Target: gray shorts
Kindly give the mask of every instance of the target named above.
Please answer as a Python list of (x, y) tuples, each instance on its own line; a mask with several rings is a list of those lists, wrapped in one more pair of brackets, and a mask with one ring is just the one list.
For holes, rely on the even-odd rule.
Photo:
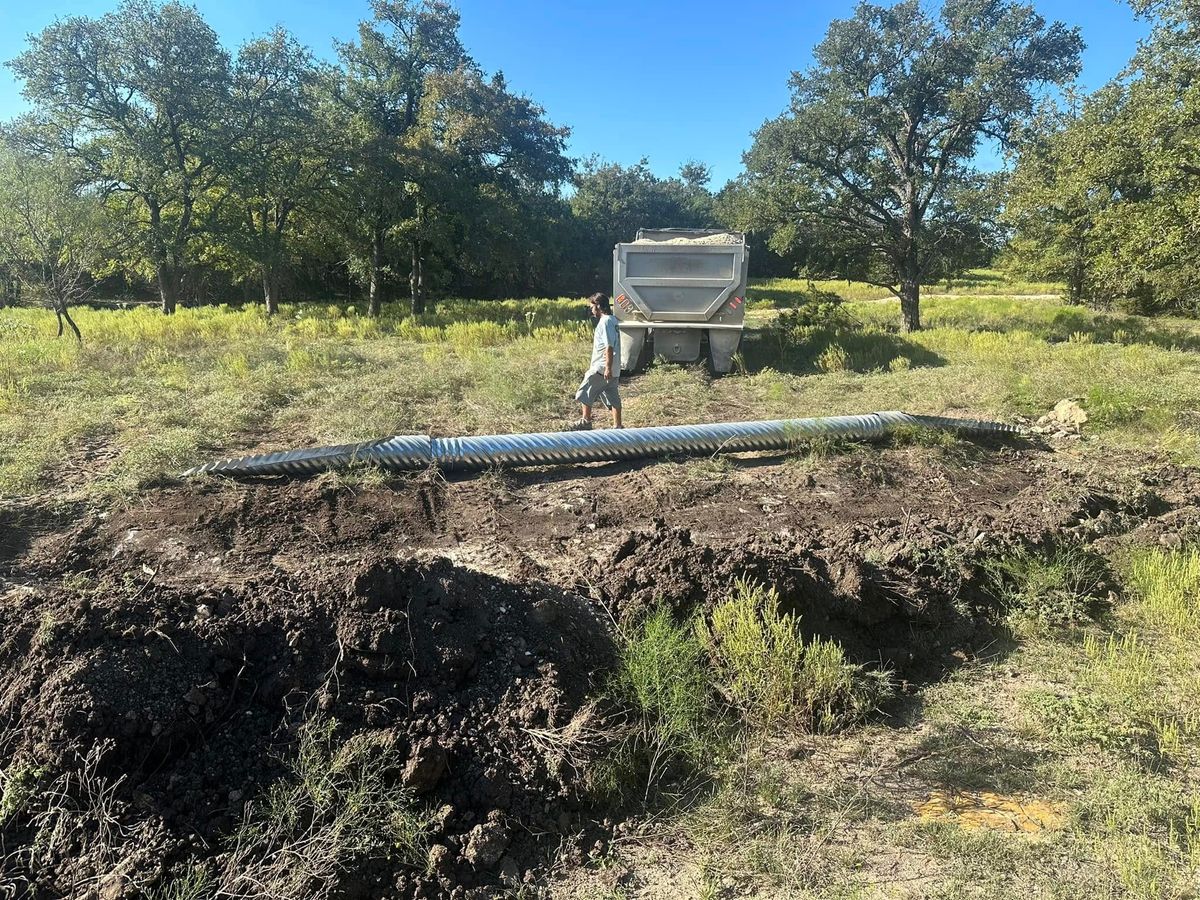
[(619, 379), (616, 377), (609, 379), (604, 378), (603, 372), (594, 372), (585, 376), (575, 395), (575, 400), (587, 406), (595, 406), (598, 400), (610, 409), (621, 409), (621, 402), (619, 394)]

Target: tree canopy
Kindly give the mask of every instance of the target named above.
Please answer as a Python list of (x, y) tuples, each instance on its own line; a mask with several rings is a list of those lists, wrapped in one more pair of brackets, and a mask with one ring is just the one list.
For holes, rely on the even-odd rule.
[(1120, 301), (1143, 313), (1166, 308), (1194, 308), (1200, 286), (1200, 267), (1195, 210), (1200, 202), (1200, 33), (1195, 6), (1186, 2), (1138, 2), (1134, 6), (1154, 19), (1154, 29), (1120, 78), (1088, 97), (1077, 100), (1067, 112), (1050, 111), (1017, 144), (1016, 162), (1009, 188), (1006, 214), (1014, 229), (1011, 251), (1015, 264), (1033, 273), (1066, 279), (1069, 296), (1076, 300)]
[[(808, 69), (792, 73), (790, 106), (755, 132), (740, 176), (714, 187), (707, 164), (689, 159), (674, 176), (657, 175), (646, 158), (632, 164), (568, 156), (569, 129), (473, 59), (460, 38), (460, 14), (447, 0), (374, 0), (356, 35), (324, 60), (281, 27), (228, 51), (197, 9), (175, 0), (124, 0), (106, 15), (64, 17), (29, 38), (28, 48), (9, 64), (22, 83), (31, 111), (5, 126), (0, 167), (25, 173), (40, 192), (0, 196), (7, 246), (3, 269), (6, 286), (50, 269), (30, 262), (52, 222), (63, 252), (77, 270), (63, 303), (86, 296), (101, 279), (153, 294), (166, 314), (182, 303), (259, 297), (272, 314), (283, 298), (361, 296), (372, 315), (403, 294), (415, 314), (440, 295), (515, 296), (532, 293), (588, 293), (609, 284), (612, 246), (644, 227), (728, 227), (749, 233), (756, 275), (836, 275), (884, 285), (900, 298), (903, 329), (920, 328), (920, 288), (996, 257), (1026, 274), (1064, 280), (1071, 300), (1127, 301), (1146, 311), (1194, 306), (1200, 279), (1194, 210), (1200, 201), (1200, 17), (1192, 0), (1130, 0), (1154, 31), (1118, 79), (1087, 97), (1072, 88), (1083, 46), (1078, 31), (1046, 20), (1021, 0), (901, 0), (891, 6), (860, 2), (850, 17), (832, 22)], [(982, 172), (978, 159), (999, 149), (1007, 155), (1007, 171)], [(44, 211), (40, 234), (21, 216), (19, 204)], [(62, 210), (75, 210), (84, 228), (72, 232)], [(26, 291), (48, 297), (47, 288), (24, 280)], [(97, 222), (104, 241), (85, 239)]]
[(938, 272), (967, 243), (978, 240), (986, 185), (972, 164), (982, 138), (1007, 142), (1015, 126), (1033, 111), (1039, 88), (1066, 83), (1077, 74), (1082, 43), (1078, 32), (1059, 23), (1049, 24), (1030, 6), (1003, 0), (947, 0), (935, 15), (918, 0), (906, 0), (889, 7), (860, 2), (852, 18), (833, 21), (809, 71), (793, 74), (790, 111), (761, 127), (745, 159), (752, 193), (767, 224), (778, 229), (778, 239), (821, 247), (824, 262), (844, 274), (864, 278), (894, 291), (900, 298), (905, 329), (920, 328), (919, 297), (921, 282)]

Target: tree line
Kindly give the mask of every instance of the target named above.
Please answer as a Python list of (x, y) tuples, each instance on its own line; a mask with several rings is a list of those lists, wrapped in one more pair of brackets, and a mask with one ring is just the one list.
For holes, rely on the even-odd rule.
[(432, 290), (494, 296), (558, 288), (600, 275), (593, 254), (606, 242), (629, 238), (628, 222), (715, 225), (706, 167), (692, 163), (679, 178), (659, 179), (643, 164), (625, 168), (589, 160), (580, 168), (563, 152), (569, 129), (549, 121), (535, 101), (511, 91), (500, 73), (489, 76), (470, 58), (459, 38), (459, 14), (442, 0), (373, 0), (371, 20), (360, 23), (356, 40), (336, 44), (336, 62), (322, 62), (281, 28), (229, 54), (196, 9), (179, 3), (128, 0), (107, 16), (62, 18), (31, 39), (27, 50), (11, 62), (32, 110), (4, 128), (0, 160), (0, 257), (9, 283), (42, 291), (60, 311), (105, 278), (154, 285), (163, 312), (253, 284), (270, 312), (276, 312), (284, 286), (319, 293), (341, 284), (356, 284), (374, 315), (388, 296), (403, 293), (420, 314)]
[[(355, 39), (335, 46), (335, 59), (322, 62), (281, 28), (229, 54), (195, 8), (177, 3), (127, 0), (107, 16), (63, 18), (44, 29), (10, 65), (23, 84), (31, 111), (4, 127), (0, 144), (0, 276), (44, 295), (59, 312), (97, 285), (152, 285), (165, 314), (181, 304), (253, 293), (274, 313), (282, 297), (329, 296), (355, 288), (375, 315), (387, 298), (404, 296), (417, 314), (437, 295), (494, 296), (586, 292), (608, 284), (612, 245), (644, 226), (731, 227), (751, 234), (755, 275), (800, 274), (864, 279), (899, 296), (904, 329), (920, 328), (920, 287), (1002, 255), (1014, 269), (1067, 282), (1073, 298), (1137, 297), (1149, 307), (1189, 298), (1197, 266), (1190, 233), (1200, 159), (1192, 159), (1199, 44), (1189, 0), (1132, 0), (1139, 14), (1154, 17), (1155, 32), (1118, 81), (1084, 100), (1072, 92), (1083, 45), (1080, 33), (1015, 0), (906, 0), (886, 6), (860, 2), (850, 17), (832, 22), (808, 69), (792, 74), (790, 107), (754, 133), (741, 176), (713, 192), (707, 166), (690, 161), (672, 178), (656, 178), (645, 161), (629, 166), (566, 156), (568, 129), (473, 60), (459, 39), (459, 14), (444, 0), (375, 0)], [(1003, 172), (982, 171), (977, 160), (985, 141), (1008, 154)]]

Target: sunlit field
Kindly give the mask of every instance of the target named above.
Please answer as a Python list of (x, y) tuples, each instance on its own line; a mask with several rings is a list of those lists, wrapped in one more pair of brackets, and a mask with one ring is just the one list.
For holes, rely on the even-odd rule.
[[(203, 307), (164, 317), (151, 308), (76, 311), (84, 342), (54, 337), (54, 317), (39, 310), (0, 309), (0, 494), (10, 496), (65, 489), (120, 495), (214, 455), (365, 439), (396, 433), (463, 434), (557, 429), (574, 413), (571, 396), (589, 351), (589, 326), (581, 302), (562, 299), (491, 302), (452, 301), (417, 319), (394, 306), (374, 320), (355, 307), (311, 304), (288, 306), (272, 320), (259, 308)], [(1053, 298), (1020, 296), (952, 297), (928, 295), (922, 305), (926, 331), (902, 336), (895, 300), (850, 300), (832, 317), (790, 320), (785, 309), (756, 309), (733, 376), (713, 380), (701, 367), (657, 365), (625, 382), (629, 425), (816, 415), (892, 409), (1001, 418), (1039, 415), (1062, 397), (1082, 398), (1103, 438), (1124, 445), (1153, 446), (1183, 461), (1196, 454), (1197, 434), (1190, 412), (1200, 404), (1200, 327), (1188, 321), (1105, 314), (1068, 306)]]

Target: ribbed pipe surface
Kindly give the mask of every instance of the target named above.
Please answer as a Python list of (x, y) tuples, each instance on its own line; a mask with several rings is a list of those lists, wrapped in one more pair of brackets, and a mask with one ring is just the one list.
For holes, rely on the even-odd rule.
[(1016, 427), (999, 423), (916, 415), (890, 411), (858, 415), (801, 419), (566, 432), (498, 435), (434, 439), (423, 435), (399, 436), (370, 442), (225, 459), (190, 469), (183, 474), (304, 475), (358, 463), (374, 464), (393, 470), (419, 470), (435, 464), (446, 470), (480, 469), (494, 465), (525, 466), (620, 460), (674, 454), (708, 454), (762, 450), (787, 450), (805, 440), (824, 435), (858, 438), (881, 437), (898, 427), (918, 426), (976, 434), (1014, 433)]
[(357, 464), (375, 464), (382, 467), (400, 470), (419, 470), (429, 467), (433, 461), (432, 441), (426, 435), (406, 435), (361, 443), (303, 449), (223, 459), (194, 467), (184, 472), (185, 476), (207, 473), (215, 474), (258, 475), (280, 474), (289, 475), (309, 475)]

